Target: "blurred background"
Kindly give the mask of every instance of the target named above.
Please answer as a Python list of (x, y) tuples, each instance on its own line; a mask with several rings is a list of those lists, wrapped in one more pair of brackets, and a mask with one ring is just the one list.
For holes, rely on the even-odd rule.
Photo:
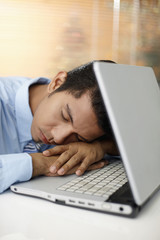
[(0, 76), (9, 76), (13, 75), (33, 77), (45, 76), (51, 78), (60, 70), (68, 70), (94, 59), (110, 59), (122, 64), (153, 66), (158, 80), (160, 81), (160, 0), (64, 0), (0, 0)]

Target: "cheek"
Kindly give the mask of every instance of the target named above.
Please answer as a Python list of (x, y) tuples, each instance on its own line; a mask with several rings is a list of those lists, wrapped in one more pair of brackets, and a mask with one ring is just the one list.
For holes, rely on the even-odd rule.
[(52, 111), (49, 111), (47, 108), (46, 111), (43, 113), (37, 114), (36, 118), (36, 122), (39, 126), (40, 124), (40, 127), (50, 128), (56, 126), (60, 124), (60, 118), (58, 114), (54, 114), (56, 113)]
[(51, 120), (51, 114), (52, 114), (50, 109), (48, 108), (46, 104), (43, 103), (42, 102), (36, 110), (33, 119), (34, 117), (34, 122), (37, 123), (47, 122), (50, 118)]
[(34, 121), (36, 125), (41, 125), (46, 127), (49, 126), (57, 125), (61, 120), (60, 109), (59, 103), (57, 104), (53, 104), (53, 98), (51, 102), (51, 99), (45, 99), (44, 101), (40, 103), (40, 104), (36, 110), (34, 116)]

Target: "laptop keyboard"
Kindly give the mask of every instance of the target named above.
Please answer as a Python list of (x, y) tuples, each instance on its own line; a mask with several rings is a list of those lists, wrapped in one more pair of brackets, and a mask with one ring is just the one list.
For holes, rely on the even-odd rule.
[(85, 174), (72, 180), (57, 188), (59, 190), (84, 194), (104, 197), (107, 199), (128, 181), (124, 168), (121, 161), (115, 161), (104, 167), (104, 168), (85, 173)]

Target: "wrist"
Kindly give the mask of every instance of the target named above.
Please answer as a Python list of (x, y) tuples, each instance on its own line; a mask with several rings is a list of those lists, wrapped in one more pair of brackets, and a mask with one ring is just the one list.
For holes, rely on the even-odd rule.
[(99, 149), (101, 149), (102, 154), (103, 152), (103, 156), (106, 154), (112, 155), (116, 155), (119, 154), (118, 150), (113, 140), (100, 140), (102, 141), (97, 141), (94, 143), (99, 144)]
[(101, 141), (95, 141), (94, 144), (94, 148), (97, 149), (97, 152), (100, 157), (103, 158), (103, 156), (104, 156), (106, 152), (105, 151), (105, 147), (103, 142)]
[(31, 153), (33, 154), (29, 154), (32, 158), (32, 178), (37, 176), (44, 175), (45, 173), (45, 169), (46, 169), (43, 159), (43, 155), (40, 153)]

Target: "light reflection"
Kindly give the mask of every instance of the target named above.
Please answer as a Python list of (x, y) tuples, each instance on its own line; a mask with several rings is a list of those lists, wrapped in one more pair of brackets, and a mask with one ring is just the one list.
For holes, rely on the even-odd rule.
[(112, 57), (113, 55), (112, 59), (117, 62), (118, 61), (118, 57), (119, 41), (119, 20), (120, 4), (120, 0), (114, 0), (113, 13), (113, 38), (112, 42), (113, 40), (112, 47)]
[(141, 30), (137, 28), (140, 26), (138, 26), (139, 10), (140, 5), (139, 0), (133, 0), (132, 18), (132, 20), (133, 24), (134, 23), (131, 28), (131, 40), (130, 57), (130, 64), (135, 65), (136, 65), (136, 62), (137, 54), (136, 52), (137, 46), (138, 30)]

